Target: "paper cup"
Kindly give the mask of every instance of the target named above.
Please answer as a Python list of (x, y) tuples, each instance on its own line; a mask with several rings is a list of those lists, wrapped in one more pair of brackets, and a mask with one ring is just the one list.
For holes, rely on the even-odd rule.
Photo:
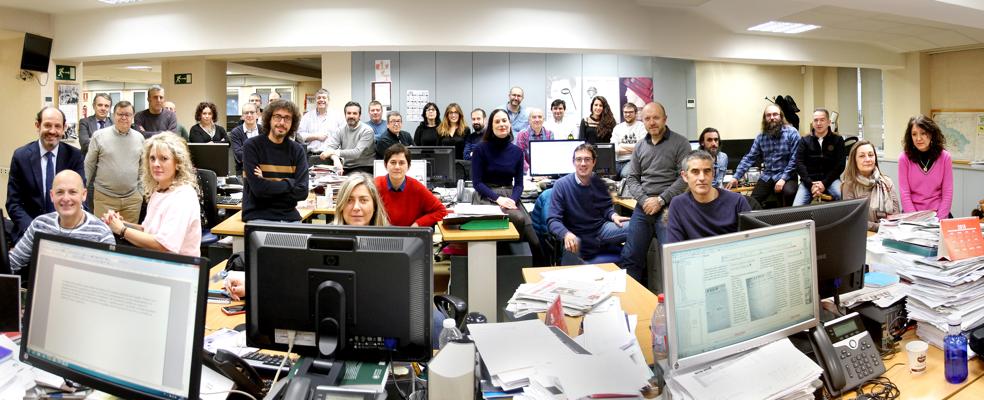
[(908, 356), (908, 362), (910, 369), (910, 373), (915, 374), (920, 374), (926, 371), (927, 363), (927, 359), (928, 343), (918, 340), (914, 340), (906, 344), (906, 349)]

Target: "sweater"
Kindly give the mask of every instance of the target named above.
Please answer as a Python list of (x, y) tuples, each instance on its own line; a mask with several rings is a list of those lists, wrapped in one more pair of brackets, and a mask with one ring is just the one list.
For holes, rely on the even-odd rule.
[(685, 191), (688, 185), (680, 176), (680, 166), (683, 159), (691, 152), (689, 141), (681, 135), (666, 128), (662, 138), (659, 143), (653, 144), (651, 135), (647, 135), (638, 141), (630, 161), (631, 171), (626, 178), (626, 185), (628, 193), (641, 205), (647, 198), (659, 195), (667, 206), (673, 197)]
[[(280, 145), (272, 142), (266, 134), (247, 139), (243, 147), (244, 173), (245, 177), (242, 206), (242, 220), (247, 221), (259, 219), (277, 221), (300, 221), (300, 215), (296, 209), (297, 202), (306, 199), (308, 195), (308, 165), (304, 147), (295, 141), (286, 137)], [(262, 177), (256, 176), (253, 170), (258, 167), (262, 170)]]
[(736, 232), (738, 228), (738, 213), (751, 211), (750, 205), (743, 195), (725, 189), (711, 188), (719, 193), (718, 198), (706, 204), (697, 202), (690, 192), (674, 198), (670, 204), (668, 220), (666, 229), (667, 237), (666, 244)]
[(942, 219), (948, 218), (951, 210), (953, 195), (953, 180), (952, 159), (947, 151), (943, 150), (928, 171), (924, 172), (917, 161), (910, 160), (905, 152), (900, 154), (898, 167), (899, 189), (903, 212), (924, 211), (932, 210), (937, 212), (937, 218)]
[(109, 227), (99, 219), (87, 212), (80, 210), (84, 215), (84, 220), (81, 225), (73, 229), (64, 229), (59, 226), (57, 212), (43, 214), (34, 219), (9, 255), (9, 261), (12, 271), (16, 273), (28, 265), (32, 254), (35, 236), (40, 232), (95, 242), (115, 244), (115, 238)]
[(178, 133), (178, 126), (176, 114), (168, 110), (162, 110), (160, 114), (155, 114), (151, 113), (150, 108), (135, 114), (133, 124), (134, 128), (142, 133), (146, 139), (158, 133), (168, 131)]
[(421, 227), (432, 227), (447, 215), (447, 211), (443, 204), (422, 184), (413, 178), (406, 176), (402, 190), (390, 190), (387, 175), (375, 177), (375, 184), (380, 194), (381, 199), (389, 218), (390, 224), (396, 226), (410, 226), (414, 223)]
[(416, 129), (414, 135), (414, 145), (419, 146), (437, 146), (439, 141), (439, 136), (437, 132), (437, 126), (431, 127), (427, 127), (425, 122), (421, 122)]
[(131, 129), (121, 135), (117, 130), (114, 124), (106, 128), (96, 131), (90, 142), (84, 165), (85, 171), (85, 182), (91, 183), (95, 190), (112, 198), (122, 198), (130, 196), (138, 191), (139, 185), (140, 168), (143, 144), (145, 139), (138, 131)]
[(339, 155), (343, 160), (343, 167), (347, 169), (355, 167), (372, 167), (375, 160), (374, 133), (370, 127), (363, 123), (359, 122), (354, 128), (347, 125), (342, 126), (338, 134), (329, 135), (327, 142), (327, 148), (335, 150), (339, 150)]
[(607, 185), (599, 176), (592, 174), (587, 187), (580, 184), (575, 173), (571, 173), (557, 180), (553, 187), (553, 193), (547, 221), (550, 231), (558, 238), (564, 238), (568, 232), (573, 232), (583, 243), (586, 239), (597, 238), (597, 232), (614, 214), (612, 199), (608, 191)]
[(398, 132), (398, 136), (387, 130), (381, 137), (377, 137), (375, 145), (376, 149), (376, 159), (383, 159), (386, 151), (391, 146), (398, 143), (408, 147), (414, 144), (409, 133), (402, 130)]
[(509, 138), (501, 139), (494, 137), (491, 141), (482, 142), (474, 151), (472, 157), (472, 179), (474, 188), (481, 196), (494, 202), (500, 196), (488, 185), (505, 186), (512, 186), (512, 193), (509, 197), (519, 205), (523, 187), (523, 166), (524, 160), (522, 151), (515, 145), (511, 144)]

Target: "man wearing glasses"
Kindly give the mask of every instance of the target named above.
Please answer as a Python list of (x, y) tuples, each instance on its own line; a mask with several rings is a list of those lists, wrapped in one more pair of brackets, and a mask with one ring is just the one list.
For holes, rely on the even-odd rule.
[(243, 167), (245, 176), (242, 207), (242, 220), (301, 221), (300, 215), (296, 209), (297, 202), (306, 199), (308, 195), (308, 165), (304, 147), (293, 139), (299, 121), (301, 117), (295, 104), (286, 100), (272, 100), (263, 112), (262, 123), (267, 129), (267, 134), (254, 137), (246, 140), (243, 146)]
[(242, 124), (234, 128), (230, 133), (230, 145), (234, 156), (236, 175), (241, 177), (243, 170), (243, 146), (246, 140), (259, 135), (259, 126), (257, 122), (259, 117), (259, 113), (256, 105), (252, 103), (247, 103), (241, 106), (241, 118)]
[(85, 181), (93, 184), (95, 191), (93, 198), (93, 214), (100, 217), (110, 210), (116, 210), (127, 222), (138, 223), (140, 210), (143, 200), (142, 194), (138, 187), (142, 150), (144, 135), (131, 127), (134, 117), (134, 106), (128, 101), (119, 101), (113, 108), (113, 125), (96, 131), (89, 143), (89, 148), (85, 158)]
[(594, 145), (585, 143), (580, 145), (575, 149), (573, 159), (576, 173), (567, 175), (555, 182), (547, 222), (550, 232), (563, 240), (565, 251), (578, 255), (583, 260), (590, 260), (603, 251), (616, 254), (620, 252), (619, 246), (626, 240), (630, 218), (620, 216), (614, 212), (612, 200), (605, 182), (593, 172), (597, 157)]
[(395, 144), (401, 144), (405, 146), (410, 146), (414, 143), (411, 135), (407, 132), (402, 130), (402, 117), (400, 113), (396, 111), (390, 111), (387, 115), (387, 129), (382, 136), (377, 139), (375, 144), (376, 158), (383, 159), (386, 151), (389, 147)]

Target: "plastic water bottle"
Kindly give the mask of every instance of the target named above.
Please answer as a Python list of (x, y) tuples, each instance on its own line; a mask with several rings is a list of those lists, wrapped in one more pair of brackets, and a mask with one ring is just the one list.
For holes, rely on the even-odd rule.
[(947, 336), (944, 339), (944, 349), (945, 377), (948, 382), (952, 384), (956, 384), (964, 382), (968, 375), (967, 342), (967, 338), (961, 334), (961, 321), (959, 317), (951, 314), (947, 319), (949, 327)]
[(456, 326), (456, 321), (452, 318), (445, 318), (442, 324), (442, 330), (439, 336), (439, 348), (443, 349), (447, 343), (458, 340), (462, 339), (463, 335)]
[(658, 304), (652, 316), (651, 323), (652, 347), (653, 359), (658, 360), (667, 358), (668, 354), (667, 329), (666, 324), (666, 315), (665, 294), (658, 294)]

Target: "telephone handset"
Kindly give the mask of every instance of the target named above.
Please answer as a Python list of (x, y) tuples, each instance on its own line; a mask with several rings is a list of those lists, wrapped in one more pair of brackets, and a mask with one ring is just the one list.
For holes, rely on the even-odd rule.
[(836, 397), (861, 385), (866, 381), (884, 373), (886, 369), (870, 335), (866, 330), (859, 314), (855, 312), (825, 323), (821, 323), (810, 331), (810, 339), (818, 361), (824, 370), (823, 377), (824, 384), (829, 394)]
[(234, 382), (237, 389), (249, 393), (257, 399), (262, 398), (265, 385), (262, 379), (255, 369), (233, 353), (220, 348), (214, 356), (206, 351), (202, 350), (203, 365), (211, 368)]

